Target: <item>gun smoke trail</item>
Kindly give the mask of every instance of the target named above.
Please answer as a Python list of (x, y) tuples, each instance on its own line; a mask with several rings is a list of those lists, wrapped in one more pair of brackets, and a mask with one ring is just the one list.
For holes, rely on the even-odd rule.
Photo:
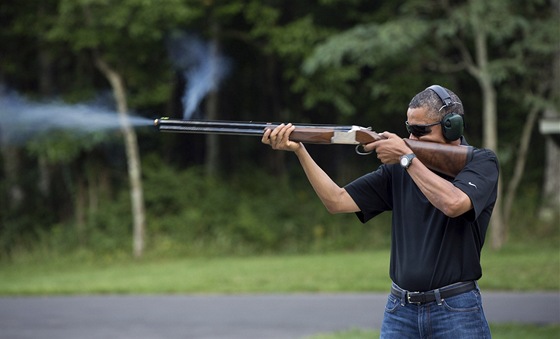
[(173, 64), (182, 74), (186, 82), (184, 94), (182, 100), (184, 110), (183, 114), (183, 118), (187, 120), (193, 116), (200, 103), (209, 92), (217, 89), (219, 84), (228, 73), (230, 69), (230, 61), (212, 50), (212, 46), (195, 37), (181, 33), (176, 35), (169, 39), (168, 44), (168, 49), (171, 60)]
[[(66, 104), (59, 101), (53, 101), (46, 103), (32, 102), (15, 93), (5, 93), (0, 93), (0, 142), (18, 144), (38, 135), (57, 130), (70, 131), (74, 133), (89, 133), (93, 132), (115, 130), (121, 128), (121, 123), (117, 113), (99, 105), (73, 104)], [(153, 120), (135, 116), (129, 116), (130, 125), (136, 127), (153, 125)]]
[[(70, 131), (76, 133), (86, 133), (119, 129), (121, 124), (118, 113), (101, 105), (89, 104), (67, 104), (60, 101), (42, 102), (34, 102), (27, 100), (16, 93), (7, 90), (4, 86), (0, 83), (0, 143), (22, 143), (35, 136), (48, 132), (58, 130)], [(230, 70), (230, 61), (212, 50), (212, 46), (195, 37), (180, 33), (168, 40), (168, 48), (173, 65), (182, 73), (186, 84), (182, 99), (184, 110), (184, 119), (190, 119), (193, 115), (201, 102), (210, 91), (217, 89), (220, 82)], [(129, 116), (128, 123), (134, 127), (149, 126), (153, 125), (153, 120), (136, 116)]]

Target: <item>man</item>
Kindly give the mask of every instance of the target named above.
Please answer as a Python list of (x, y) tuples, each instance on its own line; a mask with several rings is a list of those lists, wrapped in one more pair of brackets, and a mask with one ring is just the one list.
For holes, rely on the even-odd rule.
[[(289, 141), (289, 136), (295, 126), (282, 124), (273, 130), (266, 130), (261, 141), (277, 150), (293, 151), (297, 156), (311, 184), (328, 211), (332, 213), (355, 213), (363, 223), (385, 211), (392, 211), (392, 240), (390, 266), (390, 276), (393, 282), (385, 311), (380, 338), (490, 338), (490, 332), (483, 311), (477, 281), (481, 276), (480, 255), (497, 194), (498, 162), (494, 152), (475, 148), (472, 159), (454, 179), (431, 171), (415, 156), (404, 140), (392, 133), (381, 133), (386, 139), (364, 145), (366, 151), (374, 150), (383, 164), (375, 171), (367, 174), (343, 187), (338, 186), (315, 162), (301, 143)], [(462, 135), (464, 124), (462, 103), (455, 93), (435, 84), (417, 94), (409, 104), (406, 124), (410, 139), (453, 145), (468, 144)]]

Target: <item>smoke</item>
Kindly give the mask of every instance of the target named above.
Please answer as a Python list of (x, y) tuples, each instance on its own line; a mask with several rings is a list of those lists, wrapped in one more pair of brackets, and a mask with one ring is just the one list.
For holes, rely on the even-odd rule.
[[(15, 92), (0, 91), (0, 143), (21, 143), (35, 136), (58, 130), (63, 130), (81, 134), (119, 129), (121, 125), (120, 119), (117, 113), (99, 104), (67, 104), (57, 100), (46, 102), (35, 102), (27, 100)], [(153, 124), (153, 120), (129, 115), (129, 124), (134, 127), (147, 126)]]
[(209, 92), (217, 89), (222, 79), (229, 73), (230, 67), (230, 61), (219, 54), (215, 47), (193, 36), (182, 33), (179, 33), (169, 39), (168, 43), (168, 47), (170, 58), (173, 64), (182, 74), (186, 83), (182, 101), (184, 110), (183, 115), (183, 119), (190, 119), (194, 114), (200, 103)]
[[(32, 102), (15, 93), (8, 90), (0, 83), (0, 143), (20, 143), (38, 135), (53, 131), (60, 130), (70, 131), (76, 133), (87, 133), (113, 130), (121, 127), (120, 118), (116, 112), (100, 104), (66, 104), (59, 100), (55, 100), (47, 102)], [(204, 42), (196, 37), (181, 33), (168, 40), (168, 50), (173, 64), (183, 75), (186, 83), (183, 97), (184, 119), (190, 119), (197, 109), (200, 103), (210, 91), (216, 90), (221, 80), (226, 76), (230, 69), (230, 61), (219, 54), (212, 45)], [(134, 127), (148, 126), (153, 124), (153, 120), (135, 116), (129, 116), (128, 123)]]

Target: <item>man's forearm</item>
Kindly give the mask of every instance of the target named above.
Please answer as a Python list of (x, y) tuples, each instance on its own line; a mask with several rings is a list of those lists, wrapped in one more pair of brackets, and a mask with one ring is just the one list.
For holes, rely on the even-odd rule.
[(309, 181), (319, 198), (330, 213), (347, 213), (359, 211), (359, 208), (344, 188), (342, 188), (331, 179), (328, 175), (313, 159), (302, 144), (300, 148), (295, 152)]
[(446, 215), (450, 217), (456, 217), (465, 213), (473, 208), (472, 204), (469, 198), (465, 193), (448, 181), (440, 177), (431, 171), (423, 164), (419, 160), (415, 159), (407, 171), (422, 192), (432, 204)]

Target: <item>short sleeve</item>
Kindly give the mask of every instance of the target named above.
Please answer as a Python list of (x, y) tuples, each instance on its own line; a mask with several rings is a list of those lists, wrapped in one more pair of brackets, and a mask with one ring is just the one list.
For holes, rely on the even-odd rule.
[(360, 209), (356, 214), (362, 223), (364, 223), (381, 213), (392, 209), (391, 171), (387, 165), (382, 165), (375, 171), (367, 174), (355, 180), (344, 187)]
[(499, 165), (496, 155), (491, 151), (487, 149), (474, 149), (473, 158), (457, 176), (452, 183), (469, 197), (474, 207), (473, 214), (468, 217), (472, 221), (476, 220), (489, 204), (493, 205), (496, 199), (499, 170)]

